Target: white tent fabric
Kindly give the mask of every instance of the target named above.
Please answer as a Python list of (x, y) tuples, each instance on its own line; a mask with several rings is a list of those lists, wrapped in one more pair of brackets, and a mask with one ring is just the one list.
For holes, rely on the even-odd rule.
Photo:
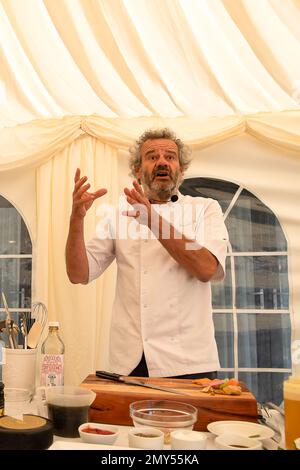
[(36, 0), (0, 0), (0, 26), (1, 60), (0, 79), (3, 89), (0, 116), (0, 126), (11, 126), (39, 118), (61, 117), (65, 115), (84, 115), (97, 114), (103, 117), (127, 117), (150, 116), (175, 117), (209, 117), (300, 109), (300, 105), (293, 96), (295, 85), (300, 78), (300, 40), (299, 36), (300, 12), (299, 0), (284, 0), (284, 9), (281, 0)]
[[(114, 273), (113, 269), (91, 286), (69, 286), (64, 267), (64, 246), (67, 233), (74, 173), (77, 165), (88, 175), (93, 187), (108, 187), (109, 202), (115, 202), (120, 191), (119, 156), (146, 127), (171, 127), (196, 151), (226, 139), (246, 133), (277, 147), (296, 160), (300, 149), (300, 0), (179, 0), (0, 0), (0, 178), (32, 167), (36, 178), (36, 235), (34, 239), (34, 261), (33, 284), (35, 297), (48, 303), (51, 318), (61, 320), (67, 347), (67, 380), (77, 384), (86, 374), (105, 364), (108, 324), (114, 289)], [(87, 220), (87, 236), (93, 233), (96, 217), (94, 209)]]

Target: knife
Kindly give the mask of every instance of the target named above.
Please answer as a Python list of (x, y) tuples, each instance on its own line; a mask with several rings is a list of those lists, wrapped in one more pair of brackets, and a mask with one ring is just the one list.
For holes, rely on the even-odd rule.
[(148, 388), (154, 389), (171, 393), (174, 393), (180, 395), (187, 395), (191, 396), (189, 393), (177, 390), (177, 389), (167, 387), (159, 386), (142, 381), (133, 379), (126, 379), (128, 378), (119, 374), (102, 371), (96, 371), (96, 376), (104, 379), (111, 380), (124, 383), (126, 384), (140, 386)]

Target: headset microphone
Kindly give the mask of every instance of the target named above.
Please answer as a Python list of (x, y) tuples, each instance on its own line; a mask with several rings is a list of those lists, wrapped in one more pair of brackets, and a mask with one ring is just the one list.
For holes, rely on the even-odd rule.
[(172, 195), (170, 199), (171, 199), (172, 202), (176, 202), (178, 200), (178, 196), (176, 195)]

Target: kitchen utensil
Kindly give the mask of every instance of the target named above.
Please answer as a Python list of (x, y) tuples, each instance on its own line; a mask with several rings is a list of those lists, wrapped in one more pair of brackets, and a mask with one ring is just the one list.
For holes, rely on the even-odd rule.
[(10, 320), (11, 319), (10, 314), (10, 313), (6, 299), (5, 295), (2, 291), (2, 298), (4, 307), (7, 314), (7, 316)]
[(267, 402), (266, 405), (268, 407), (277, 411), (283, 416), (285, 415), (284, 410), (275, 404), (271, 402)]
[(13, 340), (11, 336), (12, 333), (18, 332), (18, 328), (17, 325), (13, 324), (13, 330), (14, 331), (10, 332), (11, 326), (11, 320), (2, 320), (4, 321), (0, 321), (0, 333), (4, 333), (8, 338), (10, 348), (11, 347), (13, 347)]
[(19, 346), (16, 339), (13, 325), (14, 323), (12, 319), (11, 318), (10, 312), (6, 299), (5, 295), (2, 291), (2, 298), (7, 317), (6, 318), (6, 330), (8, 338), (9, 346), (10, 348), (15, 349)]
[(9, 346), (9, 347), (13, 349), (17, 349), (18, 345), (17, 346), (17, 341), (15, 337), (15, 330), (16, 324), (15, 326), (13, 320), (7, 318), (6, 321), (6, 330), (8, 338)]
[(145, 387), (149, 388), (177, 394), (182, 395), (189, 395), (189, 393), (177, 390), (177, 389), (166, 387), (159, 386), (148, 383), (141, 380), (129, 379), (126, 377), (119, 374), (112, 373), (104, 371), (96, 371), (96, 375), (97, 377), (109, 380), (117, 381), (118, 382), (122, 382), (128, 385), (133, 385)]
[(27, 337), (27, 344), (28, 348), (35, 349), (37, 346), (41, 337), (42, 333), (47, 321), (47, 309), (45, 305), (41, 302), (36, 302), (32, 304), (32, 316), (35, 317), (35, 321), (29, 331)]
[(22, 335), (24, 339), (24, 349), (27, 349), (27, 339), (28, 333), (27, 328), (26, 317), (24, 313), (22, 311), (19, 315), (20, 323), (20, 328)]

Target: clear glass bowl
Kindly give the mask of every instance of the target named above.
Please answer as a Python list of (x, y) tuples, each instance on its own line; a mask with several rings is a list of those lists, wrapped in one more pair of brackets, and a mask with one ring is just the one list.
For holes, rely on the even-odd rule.
[(133, 421), (134, 426), (139, 427), (145, 426), (146, 427), (153, 427), (159, 429), (165, 433), (165, 443), (169, 443), (170, 439), (170, 432), (176, 429), (192, 429), (197, 419), (197, 410), (194, 406), (184, 403), (174, 401), (160, 400), (143, 400), (141, 401), (137, 401), (130, 404), (130, 415)]

